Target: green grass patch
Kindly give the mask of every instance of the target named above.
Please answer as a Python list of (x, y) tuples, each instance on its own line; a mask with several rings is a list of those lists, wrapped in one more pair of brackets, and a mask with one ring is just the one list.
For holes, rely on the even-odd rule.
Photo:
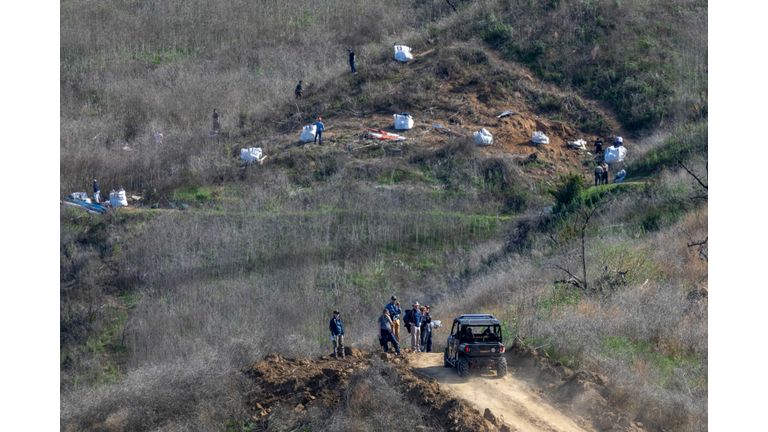
[(213, 198), (213, 188), (202, 188), (196, 185), (193, 185), (185, 188), (176, 190), (170, 194), (169, 199), (176, 202), (202, 202), (207, 201)]
[(708, 122), (694, 124), (689, 124), (677, 130), (673, 136), (660, 146), (645, 153), (642, 157), (627, 164), (626, 170), (628, 179), (648, 176), (660, 172), (666, 168), (679, 168), (678, 161), (685, 162), (697, 154), (706, 157), (708, 146)]

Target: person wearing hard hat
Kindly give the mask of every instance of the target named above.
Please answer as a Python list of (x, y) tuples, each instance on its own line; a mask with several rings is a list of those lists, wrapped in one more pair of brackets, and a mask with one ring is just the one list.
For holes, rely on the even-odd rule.
[(329, 327), (331, 334), (331, 339), (333, 344), (334, 352), (333, 354), (335, 359), (338, 359), (339, 352), (340, 353), (342, 360), (345, 356), (343, 344), (344, 335), (345, 335), (342, 324), (342, 321), (340, 317), (340, 313), (338, 310), (334, 310), (333, 314), (333, 318), (330, 320)]
[(313, 124), (316, 128), (315, 142), (319, 141), (319, 145), (322, 146), (322, 132), (325, 128), (323, 123), (322, 122), (322, 118), (318, 118), (318, 121)]

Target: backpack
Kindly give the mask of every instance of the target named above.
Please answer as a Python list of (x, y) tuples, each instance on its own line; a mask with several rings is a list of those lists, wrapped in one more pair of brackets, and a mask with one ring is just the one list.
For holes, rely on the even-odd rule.
[(405, 313), (404, 317), (405, 327), (409, 334), (410, 332), (411, 334), (411, 328), (410, 320), (412, 316), (413, 311), (414, 310), (410, 309)]

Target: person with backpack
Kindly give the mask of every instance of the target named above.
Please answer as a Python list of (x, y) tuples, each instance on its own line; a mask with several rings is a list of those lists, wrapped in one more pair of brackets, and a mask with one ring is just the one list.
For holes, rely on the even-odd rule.
[(349, 56), (349, 62), (351, 69), (352, 74), (357, 74), (357, 72), (355, 66), (355, 53), (349, 48), (347, 49)]
[(338, 359), (338, 354), (340, 353), (343, 360), (345, 356), (343, 344), (344, 335), (345, 335), (342, 324), (342, 321), (340, 317), (340, 313), (338, 310), (334, 310), (333, 314), (333, 318), (330, 320), (329, 327), (331, 334), (331, 338), (334, 350), (333, 355), (335, 359)]
[(391, 320), (392, 328), (395, 339), (399, 342), (399, 332), (400, 326), (399, 321), (402, 310), (396, 296), (393, 295), (391, 298), (391, 302), (384, 307), (389, 311), (389, 316)]
[(322, 132), (324, 129), (324, 125), (322, 122), (322, 118), (318, 118), (318, 121), (313, 124), (316, 128), (316, 133), (314, 142), (318, 142), (318, 138), (319, 140), (319, 145), (322, 146)]
[(415, 352), (420, 352), (420, 328), (422, 320), (422, 317), (419, 311), (419, 302), (414, 302), (411, 309), (405, 314), (404, 321), (407, 329), (411, 334), (411, 349)]
[(390, 318), (390, 314), (389, 309), (385, 308), (382, 314), (378, 320), (378, 335), (383, 351), (388, 353), (389, 351), (388, 343), (391, 342), (395, 349), (397, 354), (401, 354), (401, 350), (398, 342), (392, 332), (392, 322)]
[(429, 306), (421, 306), (421, 313), (423, 317), (421, 327), (421, 352), (432, 352), (432, 319), (429, 313)]

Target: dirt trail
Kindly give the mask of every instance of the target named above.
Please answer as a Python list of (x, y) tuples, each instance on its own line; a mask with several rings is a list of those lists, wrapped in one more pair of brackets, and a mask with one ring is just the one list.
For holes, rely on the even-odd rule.
[(410, 362), (414, 373), (436, 379), (442, 388), (463, 399), (483, 413), (487, 407), (494, 415), (515, 430), (523, 432), (543, 431), (576, 432), (595, 431), (587, 425), (581, 426), (545, 402), (531, 385), (514, 377), (513, 372), (502, 378), (497, 378), (494, 372), (472, 373), (468, 379), (458, 377), (455, 369), (443, 367), (442, 353), (425, 353), (418, 355), (411, 355)]

